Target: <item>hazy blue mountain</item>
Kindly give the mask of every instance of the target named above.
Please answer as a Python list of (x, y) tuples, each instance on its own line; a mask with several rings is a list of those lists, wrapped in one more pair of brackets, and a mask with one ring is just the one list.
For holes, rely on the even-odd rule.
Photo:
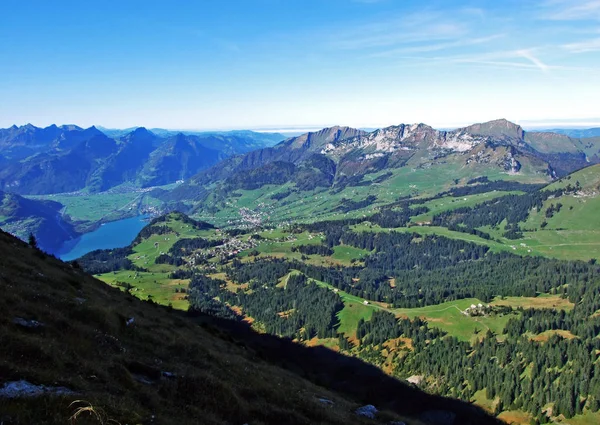
[(0, 227), (4, 230), (14, 234), (26, 240), (30, 233), (35, 234), (39, 246), (46, 251), (55, 252), (62, 244), (66, 240), (74, 238), (77, 234), (71, 224), (62, 218), (61, 213), (62, 205), (52, 201), (40, 201), (27, 199), (15, 194), (0, 191)]
[(229, 155), (225, 152), (207, 147), (205, 143), (205, 139), (201, 137), (180, 133), (169, 138), (150, 154), (148, 159), (144, 164), (140, 174), (137, 176), (137, 180), (143, 187), (150, 186), (164, 185), (176, 181), (186, 179), (197, 173), (201, 170), (212, 166)]
[(101, 126), (95, 126), (102, 132), (109, 137), (114, 138), (119, 138), (134, 131), (141, 127), (133, 127), (122, 129), (116, 129), (108, 128)]
[[(247, 130), (216, 131), (173, 130), (158, 128), (152, 128), (148, 130), (162, 138), (168, 138), (180, 134), (197, 136), (206, 140), (206, 147), (221, 149), (221, 144), (235, 154), (245, 153), (251, 150), (271, 146), (287, 138), (283, 134), (277, 133), (266, 133)], [(110, 129), (102, 127), (97, 127), (109, 137), (118, 138), (130, 133), (139, 127), (134, 127), (126, 129)]]
[(160, 146), (163, 140), (151, 132), (143, 128), (138, 128), (121, 137), (117, 140), (118, 150), (108, 157), (103, 165), (94, 171), (92, 179), (89, 183), (93, 183), (94, 190), (103, 191), (126, 182), (133, 182), (137, 180), (139, 175), (150, 155), (154, 151)]
[(40, 128), (28, 124), (20, 127), (14, 126), (7, 129), (0, 129), (0, 147), (4, 156), (10, 159), (23, 159), (28, 157), (37, 153), (47, 153), (51, 151), (62, 151), (70, 149), (83, 141), (102, 134), (99, 130), (94, 127), (85, 129), (72, 125), (56, 126), (55, 124), (45, 128)]
[(20, 161), (12, 161), (0, 170), (0, 189), (23, 194), (45, 194), (77, 191), (87, 186), (88, 180), (101, 163), (118, 150), (117, 143), (100, 132), (88, 139), (81, 142), (69, 150), (62, 151), (50, 150), (46, 152), (36, 154)]
[(142, 127), (120, 130), (99, 129), (95, 127), (84, 129), (74, 125), (52, 126), (41, 128), (28, 124), (20, 127), (14, 126), (7, 129), (0, 129), (0, 146), (1, 152), (0, 189), (21, 194), (46, 194), (77, 191), (85, 188), (93, 192), (103, 191), (124, 183), (146, 186), (154, 184), (167, 184), (189, 177), (227, 157), (270, 146), (282, 140), (283, 136), (278, 134), (247, 131), (213, 132), (176, 132), (160, 129), (150, 131)]
[(575, 138), (583, 138), (596, 137), (600, 137), (600, 126), (599, 128), (577, 129), (555, 129), (543, 130), (546, 132), (550, 132), (559, 134), (563, 134)]

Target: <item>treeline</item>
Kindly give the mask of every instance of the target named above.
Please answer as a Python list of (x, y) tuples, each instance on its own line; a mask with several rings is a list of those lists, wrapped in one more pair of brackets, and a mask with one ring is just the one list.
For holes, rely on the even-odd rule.
[(145, 269), (135, 266), (131, 260), (127, 257), (134, 253), (131, 247), (103, 250), (96, 250), (86, 254), (76, 261), (83, 270), (90, 274), (101, 274), (121, 270), (145, 271)]
[(164, 225), (151, 224), (146, 226), (141, 230), (133, 241), (131, 245), (136, 245), (140, 243), (145, 239), (147, 239), (154, 235), (174, 234), (178, 237), (178, 233), (173, 231), (171, 227)]
[(531, 193), (536, 192), (543, 188), (546, 184), (529, 184), (511, 181), (500, 180), (496, 181), (490, 181), (485, 177), (482, 177), (470, 180), (467, 184), (482, 183), (469, 186), (464, 186), (452, 188), (445, 192), (438, 194), (439, 197), (449, 196), (458, 197), (477, 194), (485, 193), (493, 191), (503, 191), (507, 192), (512, 191), (519, 191), (527, 193)]
[(169, 250), (169, 253), (175, 256), (187, 255), (192, 252), (200, 249), (204, 249), (218, 246), (223, 244), (223, 240), (219, 239), (211, 240), (198, 237), (200, 238), (186, 238), (177, 240)]
[(140, 243), (145, 239), (147, 239), (153, 235), (174, 234), (179, 237), (179, 233), (174, 230), (169, 226), (161, 223), (164, 223), (170, 220), (180, 221), (196, 230), (203, 230), (214, 229), (213, 225), (209, 223), (192, 219), (188, 216), (180, 212), (173, 212), (154, 218), (151, 222), (140, 231), (132, 243), (133, 246)]
[(321, 245), (302, 245), (298, 246), (294, 246), (291, 248), (292, 252), (299, 252), (306, 255), (313, 255), (330, 256), (334, 254), (334, 250), (327, 246)]
[(498, 227), (505, 219), (507, 223), (504, 236), (511, 239), (516, 239), (522, 237), (518, 223), (525, 221), (532, 209), (542, 210), (543, 202), (551, 197), (557, 197), (564, 194), (565, 190), (559, 189), (554, 191), (538, 191), (521, 195), (508, 195), (495, 199), (487, 201), (472, 207), (464, 207), (439, 213), (432, 218), (432, 225), (447, 227), (454, 230), (470, 232), (475, 229), (485, 226)]
[[(591, 281), (600, 275), (596, 265), (575, 261), (562, 261), (537, 257), (522, 257), (507, 253), (490, 253), (488, 246), (437, 236), (423, 236), (416, 234), (395, 232), (385, 233), (360, 232), (356, 233), (333, 227), (327, 234), (326, 241), (333, 246), (341, 243), (374, 252), (364, 257), (365, 267), (317, 266), (297, 261), (288, 261), (281, 259), (260, 259), (246, 263), (236, 260), (225, 270), (229, 278), (237, 283), (248, 283), (251, 289), (274, 285), (291, 270), (298, 270), (315, 280), (322, 281), (353, 295), (375, 301), (386, 302), (396, 307), (410, 308), (436, 304), (451, 300), (474, 297), (487, 302), (497, 296), (534, 296), (538, 293), (558, 292), (567, 294), (571, 288), (579, 288), (583, 283)], [(397, 283), (394, 288), (388, 283), (393, 277)]]
[(197, 274), (192, 277), (189, 287), (188, 294), (189, 308), (191, 312), (199, 312), (219, 317), (236, 320), (241, 319), (231, 308), (221, 301), (216, 298), (225, 291), (226, 282), (217, 279), (213, 279), (203, 275)]
[(168, 220), (174, 220), (181, 221), (185, 224), (190, 226), (196, 230), (205, 230), (214, 229), (214, 226), (211, 224), (203, 221), (195, 220), (184, 214), (180, 212), (175, 211), (168, 214), (158, 217), (154, 219), (150, 222), (150, 226), (156, 225), (160, 223), (166, 222)]
[(390, 228), (405, 227), (410, 221), (412, 217), (418, 215), (426, 213), (430, 210), (424, 206), (417, 206), (412, 208), (407, 205), (401, 208), (383, 208), (377, 213), (368, 218), (369, 222), (376, 224), (383, 228)]
[(284, 199), (289, 196), (293, 193), (291, 190), (285, 190), (287, 191), (277, 193), (270, 196), (271, 199), (277, 201), (283, 200)]
[(180, 257), (176, 257), (166, 254), (161, 254), (155, 258), (155, 264), (167, 264), (172, 265), (177, 267), (181, 266), (185, 264), (185, 261)]
[(365, 208), (371, 206), (377, 199), (377, 197), (373, 195), (369, 195), (368, 197), (364, 199), (359, 201), (355, 201), (351, 199), (344, 198), (340, 201), (340, 205), (333, 210), (335, 212), (343, 212), (345, 213)]
[[(600, 343), (597, 336), (600, 331), (600, 317), (592, 314), (600, 309), (600, 282), (597, 277), (591, 281), (584, 279), (569, 288), (569, 296), (575, 305), (572, 311), (541, 309), (519, 310), (507, 324), (501, 341), (490, 331), (474, 345), (440, 333), (436, 333), (419, 319), (412, 321), (405, 319), (398, 320), (388, 312), (375, 312), (371, 320), (359, 322), (357, 337), (361, 340), (358, 348), (346, 347), (360, 356), (381, 365), (387, 360), (381, 350), (381, 343), (391, 339), (401, 337), (409, 338), (413, 348), (405, 351), (401, 362), (395, 363), (394, 374), (404, 378), (415, 374), (426, 376), (424, 386), (434, 392), (467, 400), (472, 399), (476, 391), (484, 390), (488, 400), (497, 399), (496, 413), (506, 410), (523, 410), (532, 414), (535, 423), (549, 423), (550, 419), (543, 408), (551, 403), (552, 416), (564, 415), (568, 419), (588, 409), (596, 413), (600, 408), (600, 364), (596, 361)], [(557, 329), (571, 333), (571, 338), (564, 338), (557, 334), (548, 335), (547, 340), (536, 341), (527, 336)]]
[(338, 324), (337, 313), (344, 307), (340, 297), (332, 292), (313, 283), (301, 274), (293, 274), (288, 277), (284, 287), (278, 287), (271, 285), (264, 285), (255, 289), (251, 293), (239, 292), (237, 294), (221, 291), (220, 296), (227, 303), (241, 307), (245, 313), (263, 325), (268, 333), (305, 340), (311, 339), (316, 336), (320, 338), (336, 337)]

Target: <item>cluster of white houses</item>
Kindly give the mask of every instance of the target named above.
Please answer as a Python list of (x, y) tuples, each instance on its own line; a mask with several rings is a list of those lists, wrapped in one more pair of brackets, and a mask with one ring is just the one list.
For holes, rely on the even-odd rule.
[(491, 307), (488, 303), (488, 306), (481, 303), (476, 304), (478, 305), (472, 304), (461, 313), (467, 316), (480, 316), (486, 314), (487, 314), (491, 311)]

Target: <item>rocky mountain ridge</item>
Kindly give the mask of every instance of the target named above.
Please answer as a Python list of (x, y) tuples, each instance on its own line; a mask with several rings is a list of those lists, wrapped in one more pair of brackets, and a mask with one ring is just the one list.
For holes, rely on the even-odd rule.
[(580, 141), (578, 149), (571, 138), (557, 134), (526, 133), (519, 125), (501, 119), (449, 131), (437, 130), (425, 124), (402, 124), (381, 129), (369, 133), (346, 127), (333, 127), (287, 139), (274, 147), (253, 151), (240, 157), (232, 158), (192, 178), (193, 182), (201, 184), (218, 181), (239, 173), (259, 169), (269, 164), (291, 163), (297, 168), (307, 164), (314, 169), (315, 157), (322, 157), (317, 162), (335, 170), (332, 182), (344, 177), (364, 175), (388, 168), (433, 166), (441, 161), (455, 161), (465, 166), (472, 164), (488, 164), (513, 174), (521, 172), (524, 162), (535, 172), (547, 176), (547, 181), (593, 163), (600, 162), (600, 140), (592, 139)]

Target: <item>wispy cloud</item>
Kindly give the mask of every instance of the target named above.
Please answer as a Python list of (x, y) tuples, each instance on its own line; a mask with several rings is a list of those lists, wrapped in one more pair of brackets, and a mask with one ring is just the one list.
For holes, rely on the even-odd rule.
[(600, 51), (600, 38), (596, 38), (588, 40), (573, 43), (565, 44), (561, 47), (566, 50), (572, 53), (582, 53)]
[(351, 50), (387, 47), (409, 43), (440, 40), (452, 40), (465, 35), (468, 31), (467, 26), (462, 22), (448, 20), (446, 16), (438, 12), (425, 11), (359, 26), (351, 30), (345, 30), (330, 34), (330, 47)]
[(465, 38), (450, 42), (434, 43), (421, 44), (416, 46), (403, 47), (372, 54), (371, 57), (389, 57), (397, 55), (402, 55), (416, 53), (422, 53), (444, 51), (462, 47), (478, 45), (488, 43), (494, 40), (504, 37), (504, 34), (497, 34), (489, 36), (474, 38)]
[(395, 58), (405, 61), (402, 66), (417, 66), (438, 64), (451, 65), (466, 65), (505, 69), (521, 70), (531, 72), (538, 72), (549, 73), (552, 71), (561, 71), (598, 72), (599, 68), (588, 67), (555, 65), (548, 64), (538, 58), (538, 56), (532, 53), (537, 50), (533, 48), (528, 50), (514, 50), (494, 51), (483, 53), (473, 54), (447, 55), (431, 57), (423, 56), (404, 56)]
[(549, 69), (549, 66), (547, 65), (538, 58), (534, 56), (531, 50), (518, 50), (516, 53), (517, 55), (522, 57), (528, 60), (541, 70), (546, 73)]
[(561, 21), (582, 20), (600, 20), (600, 0), (548, 0), (542, 3), (542, 9), (541, 18), (544, 19)]

